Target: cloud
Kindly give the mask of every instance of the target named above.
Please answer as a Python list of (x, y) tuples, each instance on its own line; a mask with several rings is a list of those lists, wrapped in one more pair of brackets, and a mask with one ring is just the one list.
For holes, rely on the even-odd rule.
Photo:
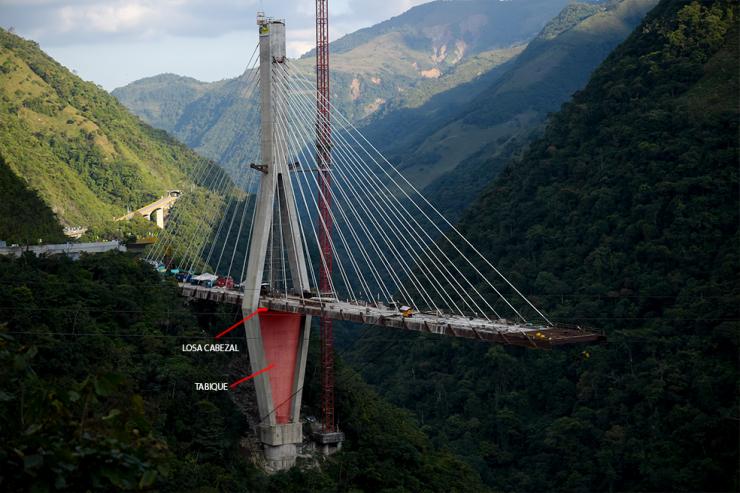
[(227, 0), (71, 0), (63, 2), (46, 0), (0, 0), (0, 15), (6, 27), (13, 26), (18, 31), (48, 45), (63, 45), (114, 40), (130, 42), (145, 39), (157, 39), (169, 36), (190, 36), (215, 37), (237, 30), (244, 30), (253, 26), (259, 0), (243, 0), (238, 2)]
[[(251, 0), (81, 0), (0, 0), (0, 18), (6, 27), (13, 26), (18, 31), (47, 45), (56, 46), (88, 42), (156, 40), (167, 36), (216, 37), (235, 31), (246, 31), (254, 29), (255, 13), (263, 7), (268, 15), (287, 19), (291, 31), (313, 29), (315, 12), (313, 0), (283, 0), (279, 1)], [(331, 0), (330, 5), (330, 26), (332, 37), (336, 38), (362, 27), (370, 25), (402, 12), (425, 0), (395, 0), (379, 2), (375, 0)], [(311, 38), (297, 31), (294, 46), (304, 46)]]
[(78, 32), (83, 25), (92, 32), (105, 33), (131, 32), (140, 29), (159, 17), (159, 13), (149, 6), (139, 3), (129, 3), (116, 5), (95, 5), (80, 7), (67, 6), (59, 9), (59, 32), (64, 33)]
[[(110, 87), (119, 82), (156, 74), (155, 66), (186, 75), (197, 75), (200, 65), (209, 66), (211, 80), (236, 76), (232, 64), (219, 70), (207, 61), (214, 59), (222, 60), (228, 56), (240, 57), (244, 49), (244, 42), (256, 42), (256, 12), (263, 8), (267, 15), (286, 19), (288, 55), (294, 58), (313, 48), (315, 41), (314, 21), (315, 9), (314, 0), (0, 0), (0, 25), (5, 28), (12, 27), (22, 36), (37, 41), (63, 64), (78, 68), (85, 77)], [(333, 41), (344, 35), (387, 19), (428, 0), (330, 0), (330, 37)], [(125, 64), (101, 63), (107, 52), (127, 60)], [(183, 56), (180, 47), (188, 47), (188, 55), (175, 66), (167, 64)], [(235, 46), (225, 44), (238, 39), (242, 44)]]

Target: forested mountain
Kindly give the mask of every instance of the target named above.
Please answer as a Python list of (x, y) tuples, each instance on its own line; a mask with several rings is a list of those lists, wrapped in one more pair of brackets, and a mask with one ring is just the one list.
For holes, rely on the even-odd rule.
[[(418, 6), (390, 20), (346, 36), (332, 43), (331, 73), (332, 101), (340, 110), (355, 122), (385, 108), (418, 107), (434, 95), (475, 79), (517, 55), (524, 47), (565, 4), (566, 0), (518, 0), (506, 2), (483, 0), (432, 1)], [(119, 100), (148, 123), (168, 131), (197, 151), (231, 169), (250, 157), (256, 125), (249, 113), (253, 103), (248, 88), (249, 70), (235, 79), (208, 84), (168, 74), (140, 80), (112, 92)], [(315, 59), (309, 54), (294, 62), (296, 67), (312, 78)], [(290, 38), (290, 25), (286, 34)]]
[[(591, 73), (617, 45), (629, 35), (658, 0), (613, 0), (603, 3), (571, 3), (552, 19), (518, 57), (507, 64), (493, 70), (483, 79), (487, 84), (481, 88), (481, 81), (464, 85), (433, 98), (421, 108), (403, 109), (380, 116), (363, 129), (372, 141), (381, 143), (390, 160), (404, 170), (404, 174), (419, 187), (426, 187), (426, 193), (450, 218), (455, 219), (477, 194), (512, 158), (520, 153), (535, 131), (539, 131), (548, 113), (555, 111), (586, 83)], [(466, 95), (466, 100), (454, 100), (454, 94)]]
[(28, 188), (27, 184), (6, 165), (2, 155), (0, 155), (0, 189), (2, 193), (2, 200), (0, 200), (0, 239), (18, 243), (35, 243), (40, 239), (49, 242), (62, 242), (65, 238), (63, 234), (63, 229), (49, 206), (41, 200), (37, 194)]
[(464, 216), (460, 229), (554, 320), (580, 323), (605, 330), (609, 340), (605, 345), (538, 352), (383, 331), (369, 331), (355, 347), (351, 361), (363, 365), (363, 376), (385, 396), (415, 412), (423, 430), (467, 459), (495, 491), (738, 491), (738, 419), (740, 268), (738, 145), (738, 46), (740, 31), (737, 2), (662, 0), (628, 39), (614, 51), (594, 73), (586, 87), (552, 117), (544, 133), (519, 160), (510, 163)]
[(174, 133), (177, 124), (188, 106), (206, 93), (217, 91), (226, 81), (207, 83), (191, 78), (168, 73), (142, 79), (113, 91), (113, 95), (150, 125), (165, 130), (170, 133)]
[[(29, 254), (17, 260), (0, 257), (0, 279), (13, 281), (0, 284), (0, 404), (0, 485), (3, 492), (48, 491), (82, 492), (143, 491), (209, 493), (238, 491), (288, 493), (350, 491), (391, 491), (470, 492), (487, 491), (474, 471), (451, 454), (433, 446), (408, 413), (381, 400), (351, 369), (339, 367), (336, 376), (336, 410), (347, 437), (343, 451), (317, 464), (315, 458), (302, 460), (301, 467), (268, 476), (257, 466), (261, 456), (250, 437), (248, 423), (260, 421), (245, 414), (244, 399), (255, 392), (249, 383), (236, 392), (197, 392), (193, 381), (220, 381), (240, 375), (249, 366), (243, 336), (231, 339), (243, 352), (238, 359), (215, 353), (181, 353), (181, 343), (210, 343), (213, 334), (242, 315), (230, 311), (220, 312), (213, 304), (183, 305), (173, 279), (163, 279), (145, 264), (123, 254), (88, 255), (76, 263), (64, 257), (40, 259)], [(319, 404), (319, 383), (314, 369), (308, 368), (303, 412), (315, 414)], [(318, 361), (317, 337), (312, 337), (309, 362)]]
[[(42, 52), (37, 44), (0, 29), (0, 175), (9, 188), (3, 188), (4, 200), (16, 203), (20, 212), (0, 215), (0, 239), (27, 242), (57, 240), (59, 235), (49, 230), (49, 208), (56, 217), (55, 221), (66, 226), (83, 226), (99, 233), (126, 227), (123, 223), (111, 224), (112, 219), (162, 196), (167, 190), (191, 187), (199, 170), (212, 168), (211, 178), (223, 173), (215, 166), (163, 132), (143, 124), (112, 96), (92, 83), (83, 81)], [(42, 206), (28, 194), (36, 194), (43, 202)], [(197, 186), (193, 195), (206, 193)], [(37, 215), (28, 208), (38, 209)]]

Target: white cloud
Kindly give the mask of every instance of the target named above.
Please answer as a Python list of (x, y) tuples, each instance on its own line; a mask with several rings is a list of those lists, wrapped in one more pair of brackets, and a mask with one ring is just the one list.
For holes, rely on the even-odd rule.
[(23, 2), (15, 0), (0, 0), (0, 18), (5, 26), (14, 26), (16, 30), (48, 44), (58, 45), (73, 44), (85, 41), (99, 42), (114, 39), (127, 42), (173, 35), (182, 35), (215, 37), (237, 30), (242, 30), (253, 25), (259, 0), (244, 0), (237, 2), (229, 0), (81, 0), (54, 1), (42, 0)]
[(93, 32), (106, 33), (117, 33), (127, 31), (129, 32), (139, 30), (154, 20), (158, 20), (160, 12), (148, 6), (134, 2), (122, 2), (118, 5), (65, 6), (59, 9), (58, 13), (60, 21), (58, 30), (62, 33), (74, 32), (84, 28)]
[[(37, 41), (61, 62), (73, 68), (82, 67), (80, 73), (108, 88), (124, 79), (128, 81), (168, 70), (187, 75), (202, 77), (201, 65), (213, 70), (209, 80), (235, 76), (234, 69), (240, 63), (216, 65), (207, 61), (215, 59), (223, 60), (226, 55), (239, 59), (247, 49), (245, 45), (231, 46), (222, 43), (238, 39), (242, 42), (256, 42), (255, 17), (257, 10), (264, 9), (267, 15), (286, 19), (288, 55), (295, 57), (311, 49), (315, 42), (314, 22), (315, 8), (312, 0), (0, 0), (0, 26), (14, 28), (20, 35)], [(358, 29), (383, 21), (427, 0), (330, 0), (330, 36), (333, 40)], [(88, 63), (90, 59), (102, 60), (106, 50), (126, 63)], [(187, 46), (189, 55), (182, 58), (177, 46)], [(172, 66), (171, 60), (178, 60), (178, 66)]]

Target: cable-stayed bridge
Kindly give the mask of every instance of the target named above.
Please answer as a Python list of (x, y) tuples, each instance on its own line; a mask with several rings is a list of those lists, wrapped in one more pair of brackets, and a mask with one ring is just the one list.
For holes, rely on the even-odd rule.
[[(244, 97), (257, 101), (254, 121), (259, 121), (259, 140), (249, 158), (230, 181), (223, 172), (213, 177), (205, 165), (194, 179), (214, 191), (204, 200), (223, 200), (222, 207), (206, 206), (185, 193), (173, 208), (168, 225), (158, 241), (146, 254), (146, 259), (177, 274), (184, 296), (241, 306), (245, 318), (267, 307), (243, 323), (253, 372), (272, 366), (271, 370), (254, 378), (260, 417), (259, 435), (269, 465), (276, 469), (292, 466), (302, 436), (300, 411), (305, 365), (312, 317), (321, 318), (324, 406), (322, 444), (329, 445), (342, 439), (333, 417), (332, 345), (331, 320), (340, 320), (536, 348), (601, 340), (603, 336), (578, 327), (555, 324), (436, 209), (329, 100), (327, 38), (317, 35), (317, 73), (308, 75), (285, 55), (285, 22), (258, 16), (259, 42), (248, 63), (248, 82)], [(193, 218), (196, 226), (188, 229), (179, 218)], [(325, 32), (326, 25), (317, 23), (317, 33)]]

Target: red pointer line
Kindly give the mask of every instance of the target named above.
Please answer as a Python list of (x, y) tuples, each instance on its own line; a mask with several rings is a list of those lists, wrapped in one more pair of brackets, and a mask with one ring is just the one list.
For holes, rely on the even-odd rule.
[(259, 313), (267, 312), (269, 310), (266, 308), (258, 308), (257, 310), (241, 320), (227, 329), (215, 336), (216, 339), (218, 339), (225, 335), (236, 328), (242, 324), (246, 321), (250, 319), (255, 315)]
[(230, 388), (233, 389), (240, 384), (253, 378), (263, 373), (268, 371), (274, 367), (274, 366), (273, 362), (271, 364), (264, 368), (231, 384), (230, 383)]

